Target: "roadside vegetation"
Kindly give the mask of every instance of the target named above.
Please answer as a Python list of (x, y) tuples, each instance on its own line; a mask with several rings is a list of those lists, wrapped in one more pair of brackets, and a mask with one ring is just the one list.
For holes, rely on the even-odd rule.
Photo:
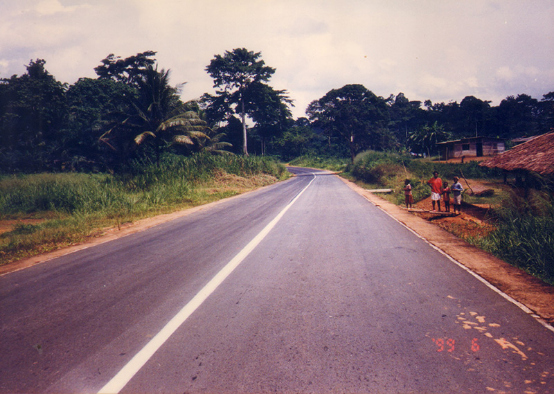
[(119, 174), (47, 173), (0, 177), (0, 222), (12, 221), (16, 224), (0, 235), (0, 264), (60, 248), (101, 234), (106, 227), (118, 227), (143, 218), (203, 204), (273, 183), (288, 176), (285, 167), (271, 159), (259, 157), (229, 156), (218, 156), (201, 154), (188, 157), (170, 155), (164, 156), (158, 164), (150, 162), (132, 162), (125, 172)]
[(323, 169), (339, 172), (344, 171), (348, 167), (350, 160), (346, 158), (337, 157), (331, 156), (327, 156), (305, 155), (306, 156), (301, 156), (290, 161), (289, 164), (294, 166)]
[[(384, 197), (399, 205), (404, 204), (404, 195), (402, 191), (406, 179), (409, 179), (413, 188), (414, 200), (418, 201), (430, 196), (430, 190), (426, 182), (432, 175), (433, 171), (438, 171), (442, 180), (452, 184), (452, 178), (457, 175), (463, 181), (463, 177), (470, 179), (501, 179), (502, 173), (498, 171), (480, 167), (477, 162), (472, 161), (464, 164), (439, 162), (428, 159), (413, 158), (409, 155), (386, 152), (365, 151), (356, 156), (354, 163), (347, 168), (347, 172), (355, 179), (363, 182), (373, 188), (389, 188), (398, 192)], [(472, 202), (478, 202), (474, 198)]]
[[(489, 252), (509, 263), (522, 269), (546, 282), (554, 285), (554, 203), (551, 190), (545, 185), (541, 191), (527, 190), (527, 197), (523, 197), (524, 191), (507, 187), (501, 188), (491, 196), (479, 197), (470, 195), (467, 185), (464, 197), (464, 204), (485, 204), (491, 207), (483, 225), (469, 220), (464, 226), (457, 225), (446, 228), (468, 242)], [(429, 159), (414, 159), (408, 155), (382, 152), (367, 151), (358, 155), (343, 175), (369, 189), (389, 188), (394, 192), (389, 194), (381, 194), (382, 197), (398, 205), (404, 205), (404, 180), (409, 179), (413, 188), (414, 201), (418, 202), (430, 196), (430, 190), (426, 182), (434, 171), (438, 171), (442, 179), (451, 182), (453, 176), (465, 177), (469, 179), (501, 182), (502, 172), (481, 167), (475, 162), (459, 164), (435, 162)]]
[(554, 205), (551, 192), (540, 191), (534, 191), (526, 198), (512, 192), (495, 210), (496, 222), (496, 230), (485, 237), (472, 239), (472, 242), (483, 249), (492, 253), (507, 262), (523, 269), (529, 273), (542, 279), (554, 286)]

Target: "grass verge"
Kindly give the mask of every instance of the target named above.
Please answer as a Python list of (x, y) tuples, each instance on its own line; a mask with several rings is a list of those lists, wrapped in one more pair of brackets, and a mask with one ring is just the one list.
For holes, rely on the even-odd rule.
[(284, 166), (266, 158), (234, 156), (225, 157), (198, 155), (191, 157), (166, 156), (160, 165), (144, 162), (133, 163), (124, 173), (115, 175), (71, 173), (55, 174), (40, 174), (3, 177), (0, 181), (0, 222), (12, 224), (0, 236), (0, 265), (78, 243), (102, 234), (106, 228), (116, 227), (149, 217), (201, 205), (238, 194), (273, 183), (289, 176)]

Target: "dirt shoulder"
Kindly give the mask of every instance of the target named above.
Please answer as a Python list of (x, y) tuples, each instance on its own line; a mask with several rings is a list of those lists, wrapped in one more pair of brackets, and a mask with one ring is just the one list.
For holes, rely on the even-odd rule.
[(554, 288), (521, 270), (508, 264), (492, 255), (477, 248), (448, 232), (437, 225), (417, 216), (398, 206), (379, 197), (365, 189), (345, 179), (341, 178), (351, 188), (436, 247), (473, 272), (524, 306), (550, 324), (554, 324)]

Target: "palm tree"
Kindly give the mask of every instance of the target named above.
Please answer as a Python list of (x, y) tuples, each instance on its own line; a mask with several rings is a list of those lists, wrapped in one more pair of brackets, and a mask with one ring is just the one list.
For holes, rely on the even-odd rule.
[(114, 126), (99, 138), (115, 150), (115, 146), (126, 146), (131, 145), (138, 147), (148, 142), (155, 148), (156, 162), (159, 163), (161, 151), (174, 144), (194, 145), (196, 141), (210, 138), (206, 134), (209, 130), (207, 123), (201, 119), (196, 112), (188, 110), (187, 106), (183, 104), (178, 95), (178, 89), (169, 85), (169, 70), (158, 71), (156, 67), (148, 66), (142, 79), (138, 80), (136, 95), (130, 97), (126, 111), (115, 116), (116, 121)]
[(206, 132), (207, 138), (198, 140), (199, 144), (199, 150), (202, 152), (206, 152), (214, 154), (223, 155), (233, 155), (234, 153), (224, 149), (226, 148), (230, 148), (234, 145), (228, 142), (222, 141), (222, 140), (227, 134), (218, 132), (219, 128), (215, 127), (210, 129)]
[(413, 149), (422, 150), (427, 152), (428, 156), (431, 156), (431, 151), (436, 151), (436, 144), (439, 142), (445, 141), (449, 138), (450, 134), (444, 130), (444, 127), (436, 122), (434, 122), (431, 126), (425, 125), (411, 133), (408, 139), (410, 147)]

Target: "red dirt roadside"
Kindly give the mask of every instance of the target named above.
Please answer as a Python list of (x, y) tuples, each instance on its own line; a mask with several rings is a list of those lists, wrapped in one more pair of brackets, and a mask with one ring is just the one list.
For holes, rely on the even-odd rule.
[(521, 270), (471, 245), (459, 238), (451, 234), (437, 225), (417, 216), (398, 206), (381, 198), (352, 182), (341, 178), (351, 188), (433, 245), (513, 299), (529, 309), (532, 313), (537, 315), (544, 321), (552, 325), (554, 324), (554, 287), (550, 286)]

